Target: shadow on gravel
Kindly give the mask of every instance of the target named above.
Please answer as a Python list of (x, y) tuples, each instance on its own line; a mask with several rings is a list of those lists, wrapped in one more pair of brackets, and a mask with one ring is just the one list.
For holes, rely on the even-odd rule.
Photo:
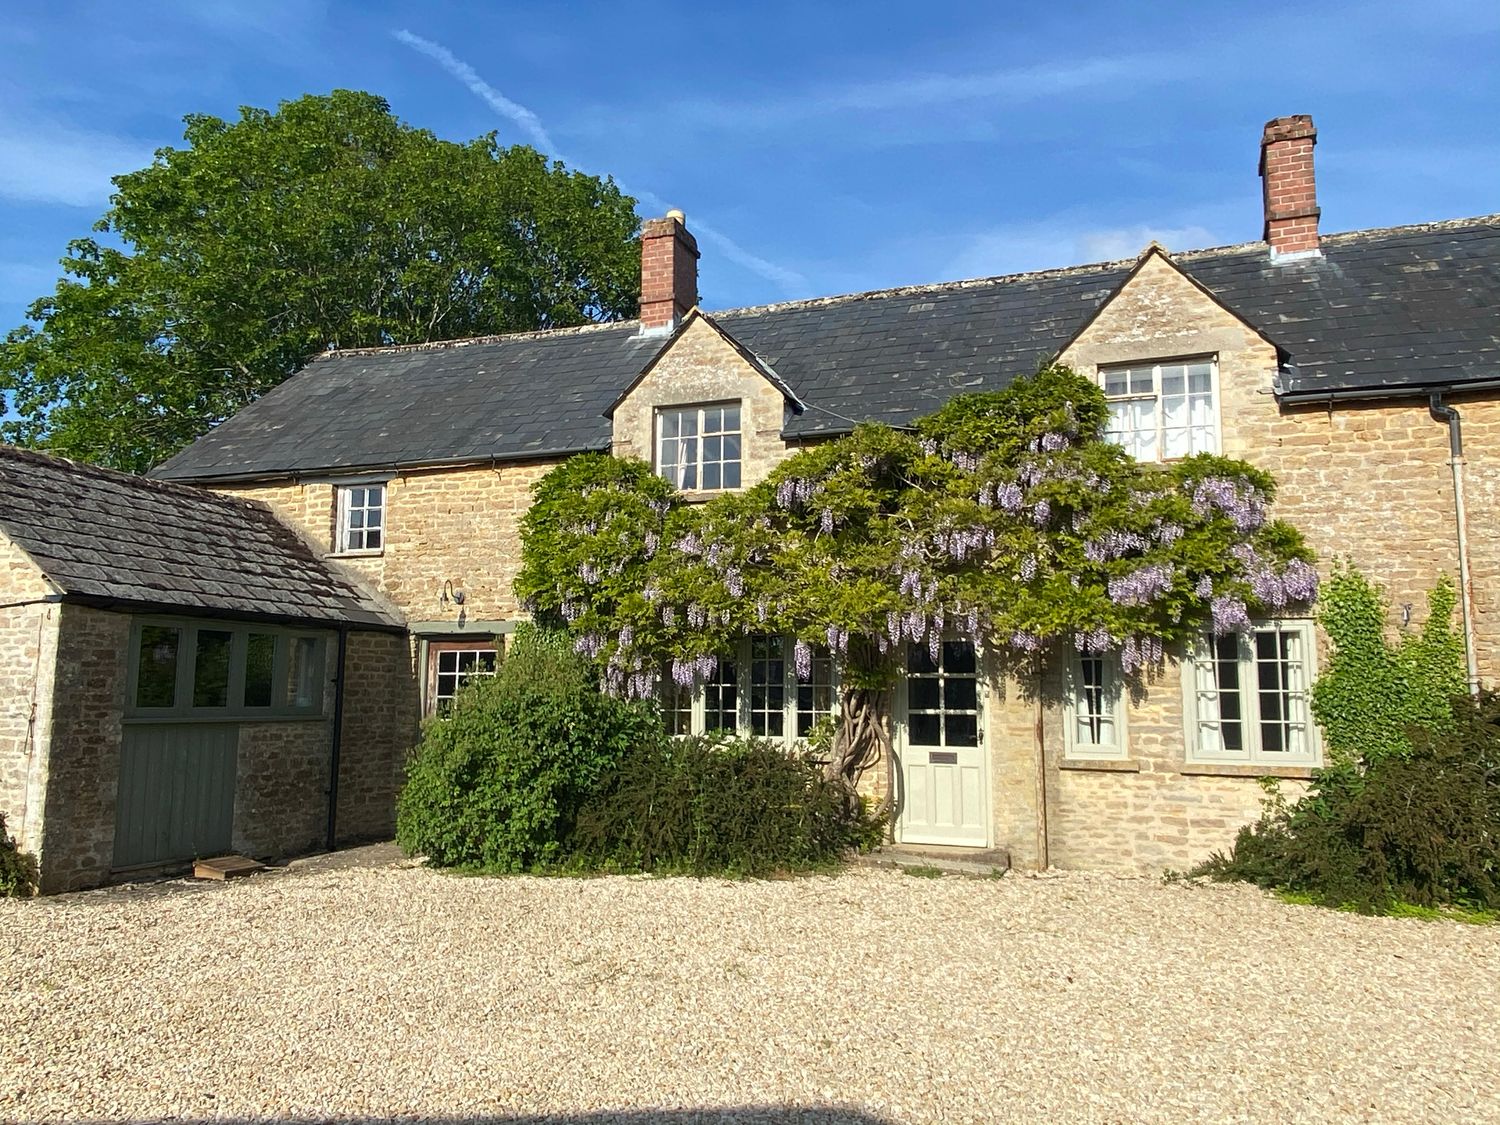
[[(371, 1117), (362, 1116), (273, 1118), (219, 1117), (211, 1119), (165, 1118), (131, 1118), (135, 1125), (274, 1125), (896, 1125), (891, 1119), (875, 1116), (854, 1108), (781, 1106), (737, 1106), (686, 1110), (614, 1110), (536, 1115), (425, 1116)], [(78, 1125), (107, 1125), (103, 1121)]]

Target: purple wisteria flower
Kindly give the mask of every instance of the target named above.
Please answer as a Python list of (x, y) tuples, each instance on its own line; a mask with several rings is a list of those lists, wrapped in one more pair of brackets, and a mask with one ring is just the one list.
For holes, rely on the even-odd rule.
[(1108, 593), (1111, 601), (1120, 606), (1142, 606), (1156, 600), (1170, 589), (1175, 575), (1174, 568), (1167, 564), (1152, 564), (1140, 568), (1128, 574), (1111, 578), (1108, 583)]
[(633, 626), (625, 625), (620, 630), (618, 641), (619, 649), (623, 651), (627, 651), (632, 647), (634, 638)]
[(701, 540), (695, 533), (690, 532), (677, 542), (676, 549), (685, 554), (692, 556), (703, 555), (703, 546)]
[(785, 511), (797, 506), (807, 504), (821, 488), (817, 483), (806, 478), (790, 477), (779, 482), (776, 492), (776, 504)]
[(1157, 521), (1153, 527), (1153, 536), (1159, 544), (1168, 545), (1176, 542), (1182, 538), (1184, 530), (1181, 526), (1175, 523), (1163, 521)]
[(1069, 437), (1065, 434), (1057, 432), (1048, 432), (1043, 434), (1040, 440), (1040, 447), (1043, 451), (1056, 452), (1067, 448), (1070, 443)]
[(1211, 606), (1213, 631), (1217, 634), (1223, 634), (1247, 630), (1251, 626), (1246, 604), (1238, 598), (1228, 595), (1219, 595), (1212, 599)]
[(936, 442), (930, 439), (922, 439), (919, 444), (924, 455), (928, 456), (932, 456), (936, 454), (938, 448)]
[(1127, 673), (1131, 673), (1142, 667), (1160, 664), (1163, 658), (1163, 647), (1159, 638), (1149, 636), (1140, 638), (1132, 636), (1126, 638), (1121, 647), (1121, 667)]
[(576, 638), (574, 644), (575, 651), (582, 655), (591, 659), (598, 656), (603, 646), (603, 639), (596, 634), (586, 633)]
[(928, 634), (927, 645), (929, 656), (933, 663), (939, 662), (941, 647), (941, 636), (939, 632), (935, 631)]
[(980, 631), (980, 615), (977, 607), (971, 607), (966, 611), (965, 618), (965, 624), (968, 636), (972, 639), (977, 639)]
[(1035, 653), (1042, 649), (1043, 643), (1041, 638), (1030, 632), (1017, 630), (1013, 632), (1008, 642), (1009, 647), (1019, 652)]
[(731, 568), (725, 572), (725, 586), (731, 597), (738, 599), (744, 595), (745, 590), (743, 576), (737, 568)]
[(1115, 642), (1112, 636), (1106, 629), (1096, 628), (1092, 630), (1074, 633), (1074, 647), (1077, 652), (1088, 654), (1100, 654), (1108, 651), (1113, 648)]
[(579, 565), (577, 569), (577, 574), (582, 581), (589, 585), (594, 585), (599, 581), (600, 573), (597, 566), (591, 562), (586, 562)]
[(1144, 552), (1151, 545), (1144, 537), (1134, 532), (1109, 529), (1084, 544), (1084, 555), (1090, 562), (1101, 563), (1123, 557), (1128, 554)]
[(1211, 577), (1205, 575), (1199, 579), (1195, 587), (1195, 595), (1201, 598), (1207, 598), (1213, 596), (1213, 582)]
[(794, 642), (793, 656), (796, 675), (800, 681), (807, 681), (811, 679), (812, 657), (812, 649), (803, 641), (799, 639)]
[(1006, 482), (995, 487), (994, 495), (995, 505), (1005, 512), (1012, 514), (1018, 514), (1023, 506), (1024, 498), (1023, 489), (1015, 482)]
[(676, 620), (676, 610), (671, 605), (661, 607), (660, 617), (664, 626), (671, 628), (675, 626)]
[(1049, 500), (1041, 499), (1035, 504), (1032, 514), (1032, 523), (1038, 528), (1044, 528), (1049, 522), (1051, 515), (1051, 506)]
[(758, 623), (763, 623), (767, 620), (768, 606), (765, 598), (763, 596), (757, 600), (756, 607), (756, 615)]
[(1035, 555), (1029, 553), (1022, 558), (1019, 574), (1022, 581), (1028, 583), (1034, 580), (1037, 575), (1039, 567), (1038, 561)]
[(1243, 532), (1255, 530), (1265, 523), (1264, 499), (1257, 490), (1222, 477), (1206, 477), (1195, 486), (1191, 500), (1194, 511), (1200, 516), (1208, 516), (1216, 509), (1227, 515), (1237, 530)]
[(707, 623), (707, 611), (701, 606), (695, 603), (687, 606), (687, 619), (689, 627), (696, 629), (702, 629)]
[(1285, 592), (1291, 601), (1299, 603), (1310, 603), (1316, 599), (1319, 588), (1319, 576), (1314, 568), (1301, 560), (1295, 559), (1288, 563), (1281, 576)]
[(949, 454), (949, 460), (958, 469), (968, 472), (974, 472), (979, 468), (980, 459), (977, 455), (962, 451), (954, 451)]
[(561, 614), (564, 620), (569, 624), (576, 622), (583, 612), (583, 606), (578, 602), (571, 600), (564, 600), (561, 606)]
[(902, 619), (900, 614), (894, 611), (888, 611), (886, 617), (887, 635), (893, 645), (899, 643), (902, 635)]
[(820, 517), (820, 529), (823, 534), (832, 534), (835, 528), (835, 519), (834, 514), (831, 509), (825, 507), (821, 510)]

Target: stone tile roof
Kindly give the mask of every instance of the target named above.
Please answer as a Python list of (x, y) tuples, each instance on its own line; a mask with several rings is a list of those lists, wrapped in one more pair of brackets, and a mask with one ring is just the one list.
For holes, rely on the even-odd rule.
[(346, 624), (386, 630), (402, 629), (400, 615), (358, 582), (318, 556), (304, 539), (277, 520), (263, 503), (231, 498), (190, 486), (160, 482), (0, 444), (0, 530), (32, 559), (67, 601), (159, 612), (205, 613), (291, 623)]
[[(329, 354), (155, 470), (167, 478), (209, 479), (552, 455), (608, 447), (611, 432), (605, 412), (662, 347), (663, 337), (640, 337), (635, 321), (618, 324), (453, 343)], [(1324, 236), (1322, 258), (1272, 262), (1263, 243), (1175, 254), (1177, 264), (1281, 348), (1285, 362), (1281, 390), (1289, 396), (1420, 393), (1427, 388), (1500, 379), (1500, 215), (1434, 224)], [(806, 407), (788, 423), (787, 437), (840, 433), (863, 419), (900, 424), (931, 411), (956, 392), (997, 388), (1054, 355), (1125, 278), (1134, 262), (1122, 261), (1028, 274), (891, 290), (713, 313), (714, 321), (768, 365)]]

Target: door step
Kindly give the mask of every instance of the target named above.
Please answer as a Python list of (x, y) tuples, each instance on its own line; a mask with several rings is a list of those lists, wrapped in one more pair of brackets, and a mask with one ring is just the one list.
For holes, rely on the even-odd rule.
[(992, 877), (1003, 874), (1010, 869), (1010, 857), (1007, 849), (995, 849), (888, 844), (871, 853), (859, 856), (856, 861), (862, 865), (906, 869), (935, 869), (944, 873), (981, 877)]
[(230, 855), (194, 861), (193, 876), (199, 879), (227, 880), (254, 874), (265, 869), (265, 865), (252, 859), (236, 855)]

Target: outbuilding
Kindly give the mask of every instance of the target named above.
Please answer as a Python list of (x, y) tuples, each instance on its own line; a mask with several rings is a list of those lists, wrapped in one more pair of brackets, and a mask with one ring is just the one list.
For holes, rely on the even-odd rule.
[(45, 893), (98, 885), (120, 874), (165, 868), (228, 851), (268, 859), (390, 834), (395, 792), (415, 730), (415, 711), (393, 687), (410, 679), (410, 658), (402, 615), (358, 579), (327, 560), (262, 504), (0, 445), (0, 812), (22, 847), (37, 854)]

